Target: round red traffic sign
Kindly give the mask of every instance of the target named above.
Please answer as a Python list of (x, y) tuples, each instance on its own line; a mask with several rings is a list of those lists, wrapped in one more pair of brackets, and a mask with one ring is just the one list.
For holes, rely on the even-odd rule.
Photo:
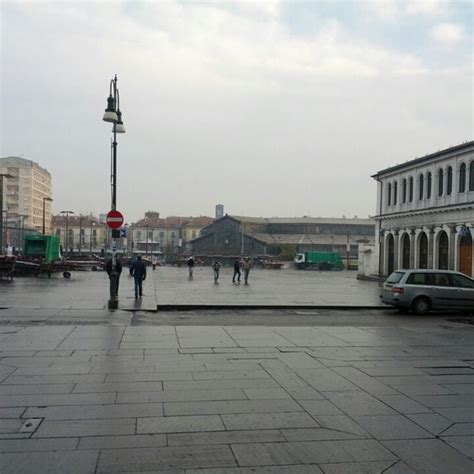
[(110, 229), (117, 229), (121, 227), (124, 221), (124, 217), (123, 216), (119, 211), (115, 210), (112, 210), (108, 212), (106, 221), (107, 225)]

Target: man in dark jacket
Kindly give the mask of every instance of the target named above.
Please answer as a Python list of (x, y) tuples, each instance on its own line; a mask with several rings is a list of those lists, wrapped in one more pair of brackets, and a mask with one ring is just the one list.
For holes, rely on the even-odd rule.
[(138, 255), (136, 261), (133, 263), (131, 273), (134, 277), (135, 289), (135, 299), (143, 296), (142, 286), (142, 282), (146, 279), (146, 265), (142, 260), (140, 255)]
[(236, 277), (238, 278), (238, 282), (240, 283), (241, 277), (241, 273), (240, 269), (241, 263), (239, 258), (236, 258), (233, 265), (234, 270), (233, 279), (233, 283), (235, 283), (235, 279)]

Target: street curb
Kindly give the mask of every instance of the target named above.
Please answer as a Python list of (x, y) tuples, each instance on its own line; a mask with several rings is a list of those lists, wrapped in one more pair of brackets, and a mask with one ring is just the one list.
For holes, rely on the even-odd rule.
[(385, 305), (369, 305), (359, 306), (337, 305), (226, 305), (186, 304), (162, 304), (157, 306), (157, 311), (188, 311), (211, 310), (324, 310), (372, 310), (389, 309), (389, 306)]

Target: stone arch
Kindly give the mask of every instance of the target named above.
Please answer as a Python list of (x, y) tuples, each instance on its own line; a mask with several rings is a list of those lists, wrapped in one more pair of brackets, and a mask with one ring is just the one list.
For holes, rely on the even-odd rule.
[(447, 270), (449, 266), (449, 237), (445, 230), (441, 230), (436, 237), (436, 245), (437, 263), (436, 268), (440, 269)]
[(428, 267), (428, 238), (426, 232), (422, 231), (418, 234), (417, 240), (418, 256), (418, 260), (416, 265), (418, 268), (427, 269)]
[(410, 238), (409, 234), (405, 232), (401, 236), (400, 240), (401, 260), (401, 268), (405, 269), (409, 269), (410, 267)]
[(470, 231), (464, 231), (460, 236), (459, 240), (458, 265), (459, 271), (469, 276), (472, 276), (472, 268), (473, 246), (473, 242), (472, 235)]

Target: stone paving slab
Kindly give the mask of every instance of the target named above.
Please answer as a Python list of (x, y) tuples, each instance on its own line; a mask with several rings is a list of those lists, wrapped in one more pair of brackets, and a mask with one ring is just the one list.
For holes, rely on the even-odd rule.
[[(366, 472), (395, 474), (472, 472), (473, 414), (469, 390), (474, 343), (466, 359), (466, 342), (474, 342), (471, 326), (445, 323), (442, 328), (428, 320), (421, 327), (259, 327), (218, 326), (158, 327), (131, 326), (11, 327), (11, 331), (4, 331), (0, 345), (0, 366), (7, 369), (0, 383), (0, 472), (76, 472), (195, 473), (351, 473)], [(33, 420), (32, 432), (20, 431), (28, 419)], [(450, 344), (439, 344), (445, 333)]]
[(94, 472), (99, 454), (98, 450), (89, 450), (87, 451), (65, 451), (31, 452), (27, 453), (23, 452), (7, 453), (3, 453), (0, 457), (0, 472), (3, 474), (63, 474), (67, 472), (69, 474), (89, 474)]

